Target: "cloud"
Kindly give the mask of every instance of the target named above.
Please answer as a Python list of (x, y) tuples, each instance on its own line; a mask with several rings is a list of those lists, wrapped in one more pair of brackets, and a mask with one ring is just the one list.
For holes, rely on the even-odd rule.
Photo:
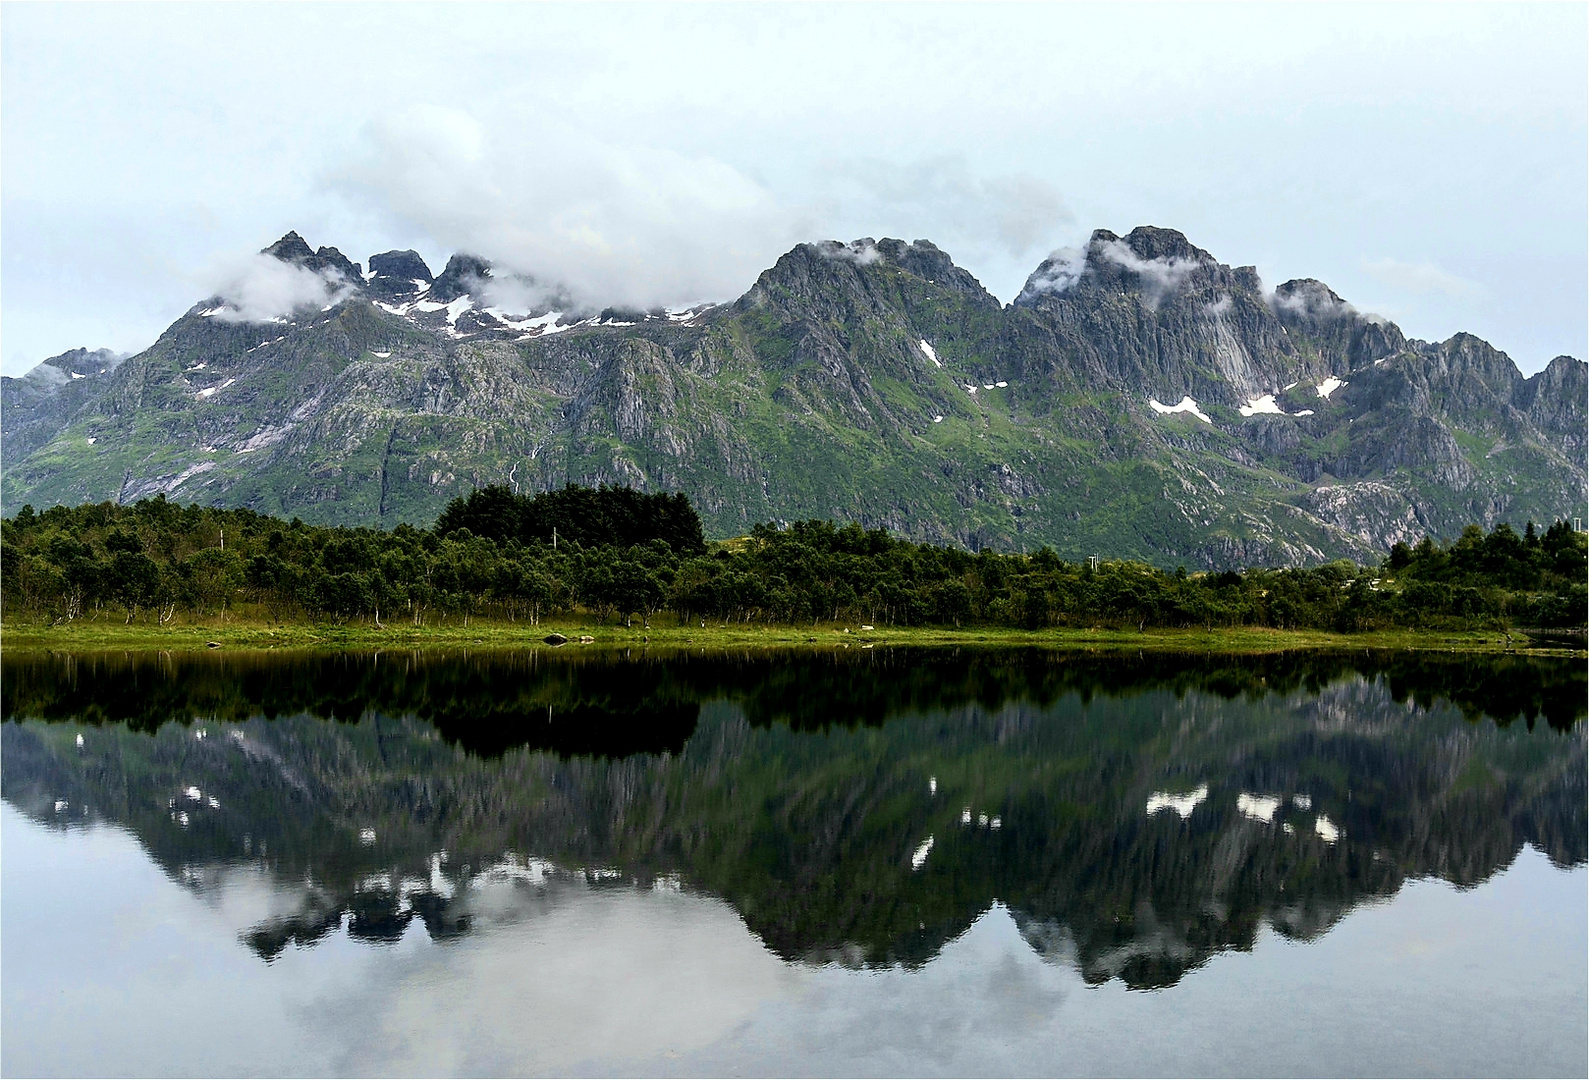
[(583, 310), (614, 306), (648, 309), (734, 298), (748, 288), (758, 274), (796, 244), (824, 235), (930, 237), (958, 257), (1028, 257), (1073, 217), (1055, 187), (1021, 172), (978, 177), (960, 154), (902, 164), (861, 158), (832, 164), (796, 198), (719, 158), (648, 145), (645, 130), (605, 129), (548, 115), (527, 119), (522, 112), (487, 113), (425, 105), (370, 123), (353, 158), (326, 176), (330, 187), (363, 212), (373, 209), (391, 235), (425, 237), (441, 248), (484, 256), (504, 273), (530, 278)]
[(493, 273), (490, 277), (483, 279), (467, 278), (465, 284), (469, 293), (479, 298), (484, 308), (495, 308), (512, 314), (541, 314), (552, 310), (571, 311), (576, 305), (563, 289), (542, 283), (524, 275), (509, 273)]
[(829, 215), (851, 221), (866, 221), (862, 228), (902, 236), (926, 236), (953, 253), (994, 252), (1023, 259), (1053, 243), (1056, 232), (1076, 221), (1057, 187), (1026, 172), (979, 177), (962, 153), (930, 156), (905, 164), (872, 158), (858, 158), (836, 164), (828, 171), (833, 192), (822, 199)]
[(1054, 251), (1027, 280), (1020, 296), (1028, 299), (1042, 293), (1060, 294), (1074, 286), (1087, 271), (1103, 263), (1116, 265), (1138, 276), (1141, 282), (1145, 300), (1154, 309), (1191, 274), (1203, 266), (1200, 260), (1174, 257), (1148, 259), (1138, 255), (1123, 238), (1093, 242), (1089, 248), (1067, 247)]
[(1314, 279), (1299, 279), (1284, 283), (1273, 291), (1265, 290), (1264, 298), (1276, 312), (1289, 312), (1301, 317), (1320, 321), (1338, 319), (1360, 320), (1381, 327), (1392, 325), (1389, 320), (1382, 315), (1360, 309), (1336, 294), (1324, 283)]
[(259, 253), (234, 264), (215, 275), (222, 282), (214, 291), (223, 301), (223, 307), (211, 317), (224, 322), (266, 322), (285, 317), (305, 308), (319, 308), (339, 302), (354, 291), (354, 285), (346, 281), (335, 271), (318, 272)]
[(1145, 259), (1136, 253), (1123, 238), (1095, 243), (1091, 251), (1098, 259), (1113, 263), (1137, 275), (1141, 280), (1149, 307), (1156, 307), (1166, 297), (1175, 291), (1185, 279), (1203, 265), (1199, 260), (1174, 257)]
[(835, 241), (826, 241), (812, 245), (817, 252), (827, 258), (855, 263), (862, 266), (869, 265), (882, 258), (882, 254), (878, 249), (874, 240), (870, 238), (862, 238), (846, 244)]
[(1411, 263), (1389, 258), (1383, 258), (1376, 260), (1363, 260), (1363, 267), (1372, 276), (1383, 284), (1418, 294), (1437, 294), (1457, 298), (1474, 298), (1485, 295), (1487, 291), (1482, 285), (1449, 272), (1432, 262)]
[(1354, 316), (1359, 314), (1354, 306), (1337, 295), (1326, 285), (1314, 279), (1302, 279), (1285, 283), (1273, 291), (1266, 291), (1264, 295), (1272, 307), (1278, 311), (1287, 311), (1300, 316), (1318, 319), (1328, 319)]
[(1054, 251), (1039, 266), (1027, 280), (1020, 295), (1021, 299), (1031, 299), (1040, 294), (1062, 294), (1073, 286), (1087, 269), (1087, 252), (1081, 247), (1066, 247)]
[(334, 186), (360, 203), (370, 202), (402, 232), (422, 231), (443, 247), (485, 257), (504, 275), (517, 275), (564, 290), (572, 303), (593, 308), (611, 305), (648, 308), (735, 296), (781, 253), (812, 234), (799, 209), (783, 203), (767, 188), (722, 160), (611, 140), (592, 128), (554, 121), (489, 127), (467, 112), (425, 105), (371, 125), (360, 157), (331, 178)]
[(1204, 310), (1207, 315), (1219, 316), (1227, 313), (1233, 308), (1233, 298), (1228, 294), (1223, 294), (1215, 301), (1204, 306)]

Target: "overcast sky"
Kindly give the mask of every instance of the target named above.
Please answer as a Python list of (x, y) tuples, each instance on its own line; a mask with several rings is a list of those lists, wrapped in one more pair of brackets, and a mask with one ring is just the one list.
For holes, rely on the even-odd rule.
[(292, 228), (361, 262), (372, 252), (413, 246), (438, 270), (452, 250), (469, 250), (605, 302), (653, 304), (734, 298), (794, 242), (866, 236), (933, 239), (1006, 301), (1045, 254), (1103, 227), (1122, 233), (1141, 223), (1177, 228), (1224, 263), (1255, 264), (1269, 284), (1308, 275), (1427, 340), (1466, 330), (1492, 341), (1531, 373), (1562, 352), (1585, 357), (1589, 240), (1589, 6), (1562, 5), (963, 6), (687, 6), (4, 4), (0, 145), (0, 362), (8, 375), (75, 345), (138, 350), (260, 248)]

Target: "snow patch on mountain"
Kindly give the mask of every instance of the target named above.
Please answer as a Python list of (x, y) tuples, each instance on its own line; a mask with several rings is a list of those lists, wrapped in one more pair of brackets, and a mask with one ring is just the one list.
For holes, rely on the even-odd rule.
[(1169, 414), (1185, 412), (1193, 415), (1207, 423), (1212, 424), (1212, 419), (1202, 412), (1197, 403), (1191, 396), (1187, 395), (1174, 405), (1166, 405), (1153, 398), (1149, 398), (1149, 405), (1156, 412), (1163, 414)]
[(1238, 407), (1239, 412), (1244, 418), (1259, 414), (1287, 415), (1277, 403), (1273, 394), (1251, 398), (1244, 404)]

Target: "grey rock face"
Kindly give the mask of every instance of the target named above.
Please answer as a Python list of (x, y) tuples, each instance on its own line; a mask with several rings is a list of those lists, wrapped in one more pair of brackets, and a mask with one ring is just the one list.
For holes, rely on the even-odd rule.
[(3, 419), (3, 436), (0, 440), (0, 463), (9, 468), (49, 441), (83, 404), (94, 399), (103, 390), (105, 378), (115, 372), (126, 357), (111, 350), (79, 348), (48, 358), (19, 378), (0, 378), (0, 415)]
[(1301, 353), (1268, 303), (1254, 268), (1225, 266), (1172, 230), (1141, 227), (1122, 238), (1104, 229), (1094, 232), (1084, 253), (1044, 261), (1014, 303), (1039, 315), (1055, 334), (1055, 348), (1069, 355), (1088, 379), (1169, 403), (1188, 395), (1199, 401), (1237, 407), (1254, 397), (1278, 392), (1288, 382), (1330, 373), (1318, 356)]

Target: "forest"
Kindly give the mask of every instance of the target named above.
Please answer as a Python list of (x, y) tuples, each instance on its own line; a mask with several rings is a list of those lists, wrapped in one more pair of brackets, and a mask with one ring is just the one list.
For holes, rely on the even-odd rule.
[(224, 614), (279, 623), (328, 621), (444, 625), (480, 618), (537, 624), (545, 617), (582, 616), (647, 626), (661, 613), (681, 624), (854, 625), (1043, 628), (1203, 628), (1264, 627), (1348, 632), (1394, 628), (1485, 629), (1583, 627), (1589, 605), (1589, 546), (1569, 524), (1469, 527), (1448, 545), (1428, 536), (1416, 545), (1398, 543), (1377, 566), (1342, 560), (1308, 568), (1250, 568), (1205, 574), (1116, 560), (1064, 561), (1048, 548), (1021, 555), (911, 543), (880, 530), (816, 520), (756, 526), (748, 536), (708, 543), (686, 495), (571, 486), (531, 496), (492, 486), (452, 501), (431, 529), (320, 527), (239, 510), (181, 505), (159, 496), (129, 505), (107, 503), (23, 509), (0, 525), (0, 599), (6, 619), (57, 624), (81, 619), (159, 622)]

